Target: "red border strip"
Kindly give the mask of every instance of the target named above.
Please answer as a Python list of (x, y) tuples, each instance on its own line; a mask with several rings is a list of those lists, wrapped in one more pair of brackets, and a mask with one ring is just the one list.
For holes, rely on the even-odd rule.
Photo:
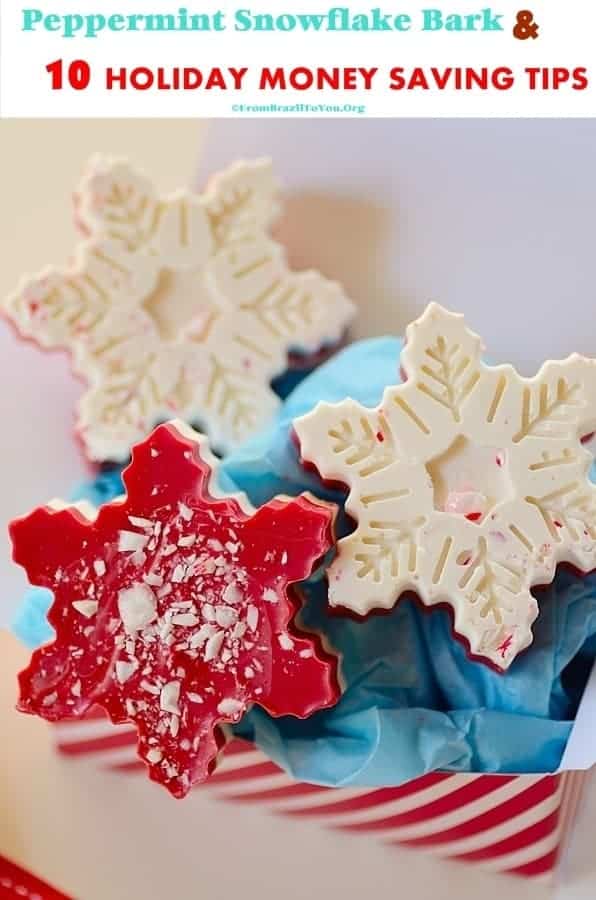
[(0, 856), (0, 900), (74, 900), (36, 877), (32, 874), (4, 857)]

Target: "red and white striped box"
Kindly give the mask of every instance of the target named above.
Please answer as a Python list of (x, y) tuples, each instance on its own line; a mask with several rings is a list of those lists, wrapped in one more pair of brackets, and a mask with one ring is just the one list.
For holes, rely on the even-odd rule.
[[(335, 829), (354, 839), (357, 835), (380, 841), (384, 846), (400, 845), (495, 872), (546, 881), (552, 878), (571, 829), (588, 771), (596, 761), (596, 739), (590, 726), (596, 712), (596, 670), (588, 684), (560, 770), (552, 774), (518, 774), (514, 775), (430, 773), (398, 787), (366, 788), (331, 788), (297, 782), (251, 744), (237, 739), (228, 744), (217, 771), (200, 790), (207, 790), (233, 808), (233, 803), (262, 805), (276, 814), (276, 829), (281, 818), (306, 820), (322, 829)], [(136, 733), (128, 726), (113, 727), (99, 710), (85, 720), (54, 725), (59, 752), (69, 757), (91, 759), (98, 767), (134, 776), (143, 774), (145, 768), (136, 755)], [(147, 783), (147, 790), (158, 789)]]

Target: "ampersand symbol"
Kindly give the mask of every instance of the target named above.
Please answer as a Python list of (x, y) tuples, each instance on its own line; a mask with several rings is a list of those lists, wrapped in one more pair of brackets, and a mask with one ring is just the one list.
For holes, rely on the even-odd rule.
[(513, 35), (516, 39), (521, 40), (536, 39), (538, 36), (539, 25), (534, 22), (534, 16), (532, 12), (527, 10), (522, 10), (517, 13), (516, 18), (517, 23), (514, 27), (513, 31)]

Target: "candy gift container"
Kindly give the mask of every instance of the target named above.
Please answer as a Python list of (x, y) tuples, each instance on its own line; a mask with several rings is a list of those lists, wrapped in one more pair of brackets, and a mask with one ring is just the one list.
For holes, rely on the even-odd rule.
[(543, 365), (534, 377), (523, 377), (510, 365), (488, 365), (480, 338), (455, 314), (434, 303), (406, 330), (405, 341), (387, 337), (356, 342), (304, 379), (279, 408), (269, 425), (217, 462), (205, 438), (177, 420), (159, 426), (133, 449), (131, 464), (97, 510), (97, 483), (82, 490), (78, 503), (50, 503), (11, 524), (14, 556), (36, 588), (49, 591), (48, 635), (19, 679), (19, 709), (49, 720), (67, 764), (110, 770), (124, 781), (148, 776), (187, 805), (202, 791), (223, 829), (241, 807), (258, 809), (246, 847), (317, 828), (322, 844), (345, 856), (401, 847), (505, 875), (544, 881), (553, 878), (576, 813), (584, 780), (596, 757), (591, 717), (596, 681), (590, 674), (596, 651), (596, 512), (590, 439), (596, 424), (596, 362), (577, 355)]

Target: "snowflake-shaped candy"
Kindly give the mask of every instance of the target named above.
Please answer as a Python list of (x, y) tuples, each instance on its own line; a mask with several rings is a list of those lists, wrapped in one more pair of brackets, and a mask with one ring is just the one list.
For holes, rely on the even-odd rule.
[(337, 701), (336, 661), (322, 650), (317, 636), (300, 634), (290, 622), (295, 610), (288, 596), (288, 585), (306, 578), (331, 545), (334, 508), (305, 494), (295, 499), (277, 498), (255, 511), (243, 495), (217, 496), (212, 480), (215, 461), (198, 434), (180, 422), (159, 426), (150, 437), (133, 449), (133, 461), (123, 474), (127, 495), (98, 509), (53, 504), (11, 524), (15, 560), (25, 568), (31, 583), (51, 589), (55, 598), (48, 617), (57, 639), (35, 652), (27, 669), (20, 676), (20, 709), (52, 721), (83, 716), (95, 703), (103, 706), (114, 723), (133, 722), (139, 731), (139, 755), (148, 765), (152, 779), (165, 785), (174, 796), (181, 796), (210, 773), (222, 741), (219, 725), (237, 721), (253, 702), (275, 715), (306, 716)]
[(346, 509), (358, 524), (354, 532), (339, 542), (337, 555), (328, 572), (330, 603), (364, 615), (376, 608), (390, 609), (404, 591), (413, 591), (426, 606), (448, 604), (453, 610), (455, 633), (466, 641), (470, 654), (504, 670), (532, 640), (531, 627), (539, 611), (531, 587), (552, 582), (557, 563), (565, 561), (585, 572), (596, 568), (596, 488), (587, 479), (591, 458), (580, 442), (596, 424), (596, 362), (574, 355), (561, 362), (547, 362), (533, 379), (521, 377), (511, 365), (487, 366), (481, 359), (481, 340), (466, 328), (462, 318), (432, 303), (418, 321), (409, 326), (401, 360), (405, 382), (386, 389), (380, 406), (370, 410), (349, 399), (334, 405), (323, 403), (293, 423), (303, 459), (316, 466), (322, 477), (349, 485)]
[(96, 156), (92, 161), (76, 196), (78, 224), (89, 238), (79, 245), (74, 263), (65, 268), (50, 267), (34, 278), (27, 278), (3, 306), (22, 334), (35, 339), (43, 347), (66, 347), (72, 355), (75, 369), (90, 386), (80, 404), (78, 427), (90, 459), (126, 461), (132, 444), (146, 436), (154, 424), (176, 415), (207, 430), (213, 446), (226, 452), (270, 421), (279, 402), (269, 383), (286, 368), (289, 351), (311, 354), (340, 340), (355, 311), (338, 284), (313, 271), (293, 272), (288, 268), (283, 248), (267, 234), (276, 212), (277, 183), (267, 160), (238, 163), (214, 178), (204, 195), (183, 191), (161, 198), (149, 181), (124, 161)]

